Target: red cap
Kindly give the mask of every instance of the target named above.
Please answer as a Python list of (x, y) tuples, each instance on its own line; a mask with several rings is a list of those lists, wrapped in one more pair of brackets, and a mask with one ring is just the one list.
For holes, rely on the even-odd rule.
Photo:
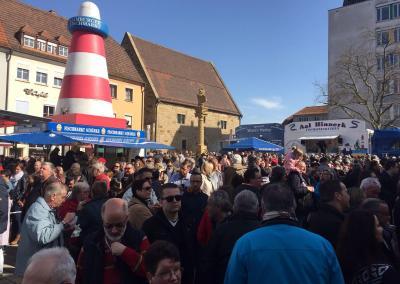
[(98, 162), (105, 164), (107, 163), (105, 162), (107, 162), (105, 158), (101, 157), (99, 159), (98, 157)]

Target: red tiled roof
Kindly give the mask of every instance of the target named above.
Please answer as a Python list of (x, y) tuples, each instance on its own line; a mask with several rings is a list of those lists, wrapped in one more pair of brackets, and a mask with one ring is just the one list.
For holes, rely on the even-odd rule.
[[(59, 42), (62, 44), (69, 45), (71, 37), (67, 29), (67, 19), (57, 15), (53, 12), (44, 11), (25, 4), (15, 0), (0, 0), (0, 22), (3, 23), (5, 34), (10, 46), (14, 50), (31, 54), (39, 57), (43, 57), (64, 63), (66, 62), (66, 58), (50, 54), (37, 50), (24, 47), (20, 44), (19, 37), (22, 27), (24, 32), (38, 36), (40, 32), (53, 37), (50, 41)], [(135, 82), (143, 84), (144, 80), (134, 66), (130, 58), (126, 52), (120, 45), (120, 44), (110, 37), (105, 40), (105, 45), (107, 57), (107, 65), (110, 76), (121, 79)], [(4, 46), (1, 40), (0, 46)]]
[(312, 115), (327, 114), (328, 112), (328, 107), (324, 105), (325, 106), (313, 106), (305, 107), (299, 111), (293, 114), (293, 116), (308, 115)]
[(197, 95), (199, 88), (205, 88), (207, 100), (206, 106), (211, 110), (237, 115), (241, 115), (240, 111), (223, 82), (216, 69), (212, 63), (186, 55), (159, 45), (152, 43), (131, 35), (127, 34), (132, 39), (146, 70), (150, 80), (160, 100), (165, 102), (176, 103), (191, 106), (197, 106)]
[(3, 46), (8, 48), (9, 47), (9, 43), (2, 23), (0, 20), (0, 46)]

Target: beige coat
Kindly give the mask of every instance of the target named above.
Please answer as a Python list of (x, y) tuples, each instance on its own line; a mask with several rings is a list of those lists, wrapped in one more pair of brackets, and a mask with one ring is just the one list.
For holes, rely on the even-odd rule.
[(141, 230), (143, 223), (148, 219), (153, 216), (153, 215), (148, 207), (141, 202), (140, 200), (135, 197), (133, 197), (129, 203), (129, 221), (131, 226), (136, 229)]

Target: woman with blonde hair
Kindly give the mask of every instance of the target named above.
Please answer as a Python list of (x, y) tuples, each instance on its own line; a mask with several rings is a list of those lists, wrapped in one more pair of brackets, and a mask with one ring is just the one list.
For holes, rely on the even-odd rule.
[(202, 181), (201, 189), (202, 191), (203, 192), (209, 196), (210, 196), (212, 192), (213, 192), (218, 189), (216, 188), (214, 188), (212, 183), (211, 180), (211, 176), (213, 172), (214, 168), (213, 164), (211, 162), (205, 161), (202, 165), (201, 167)]
[(213, 186), (214, 189), (217, 190), (223, 186), (223, 174), (221, 170), (221, 165), (216, 157), (213, 157), (208, 160), (213, 164), (213, 170), (211, 176), (211, 182)]

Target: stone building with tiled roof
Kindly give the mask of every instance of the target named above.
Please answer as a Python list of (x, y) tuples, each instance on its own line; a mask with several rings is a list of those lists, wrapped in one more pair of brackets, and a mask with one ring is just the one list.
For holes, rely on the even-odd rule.
[(145, 125), (150, 131), (152, 140), (174, 146), (178, 149), (195, 151), (197, 143), (197, 129), (198, 121), (195, 115), (195, 109), (197, 105), (197, 94), (200, 88), (204, 88), (206, 93), (208, 114), (205, 120), (205, 142), (210, 152), (220, 150), (223, 141), (233, 136), (235, 128), (240, 125), (241, 113), (214, 65), (210, 62), (199, 59), (144, 40), (127, 33), (126, 32), (122, 45), (128, 52), (137, 68), (142, 72), (142, 76), (146, 78), (145, 103), (144, 111), (145, 115)]
[(284, 120), (283, 125), (293, 122), (311, 121), (326, 120), (328, 117), (328, 108), (325, 104), (321, 106), (311, 106), (305, 107), (290, 116)]
[[(63, 78), (71, 37), (67, 28), (67, 19), (58, 15), (53, 11), (44, 11), (15, 0), (0, 0), (0, 108), (12, 111), (38, 116), (51, 116), (55, 110)], [(126, 118), (128, 127), (139, 130), (143, 128), (143, 114), (144, 80), (139, 72), (135, 67), (125, 49), (116, 41), (109, 36), (105, 41), (107, 64), (110, 81), (110, 94), (113, 98), (113, 107), (116, 118)]]

